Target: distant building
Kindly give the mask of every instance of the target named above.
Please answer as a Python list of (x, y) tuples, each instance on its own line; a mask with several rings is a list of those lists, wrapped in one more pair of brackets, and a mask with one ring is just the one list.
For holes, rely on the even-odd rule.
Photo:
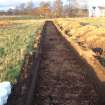
[(88, 11), (89, 13), (89, 17), (105, 17), (105, 7), (99, 6), (90, 6)]

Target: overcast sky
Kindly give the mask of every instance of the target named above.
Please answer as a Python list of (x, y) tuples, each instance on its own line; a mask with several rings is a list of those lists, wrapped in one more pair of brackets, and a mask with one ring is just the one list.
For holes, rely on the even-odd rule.
[[(15, 6), (20, 4), (21, 3), (25, 3), (29, 1), (30, 0), (0, 0), (0, 10), (7, 10), (9, 8), (14, 8)], [(78, 0), (82, 5), (84, 2), (85, 1), (87, 1), (88, 4), (90, 5), (94, 5), (92, 4), (97, 5), (104, 5), (105, 7), (105, 0)], [(37, 6), (39, 2), (44, 1), (48, 1), (52, 2), (55, 0), (32, 0), (36, 6)], [(64, 2), (62, 3), (67, 3), (67, 0), (61, 0)], [(85, 3), (86, 3), (86, 2), (85, 2)]]
[[(7, 10), (9, 8), (15, 8), (17, 4), (18, 5), (22, 3), (26, 3), (30, 1), (30, 0), (5, 0), (0, 0), (0, 10)], [(37, 6), (39, 2), (44, 1), (48, 1), (53, 2), (55, 0), (31, 0), (33, 2), (35, 6), (36, 5)], [(67, 0), (62, 0), (65, 1)]]

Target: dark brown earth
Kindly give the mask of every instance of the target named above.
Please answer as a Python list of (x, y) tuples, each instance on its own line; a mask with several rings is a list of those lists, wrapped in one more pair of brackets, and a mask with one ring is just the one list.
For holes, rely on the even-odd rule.
[(26, 100), (27, 98), (28, 92), (30, 88), (32, 79), (32, 72), (33, 74), (32, 65), (33, 63), (35, 58), (35, 54), (31, 55), (27, 54), (25, 56), (25, 60), (23, 65), (21, 71), (20, 75), (17, 81), (18, 81), (16, 85), (15, 83), (13, 86), (12, 93), (9, 98), (8, 101), (7, 105), (25, 105)]
[(39, 75), (39, 80), (37, 84), (37, 92), (35, 98), (35, 104), (33, 105), (95, 105), (97, 102), (98, 96), (95, 91), (93, 86), (89, 80), (85, 77), (85, 69), (87, 69), (83, 62), (78, 58), (71, 46), (68, 46), (65, 40), (63, 39), (62, 38), (60, 34), (57, 30), (55, 26), (50, 22), (47, 25), (44, 35), (45, 35), (44, 46), (42, 56), (42, 61), (40, 66)]
[(36, 88), (32, 88), (30, 88), (32, 84), (31, 84), (36, 73), (35, 69), (36, 67), (34, 64), (36, 58), (36, 54), (31, 55), (27, 55), (26, 58), (24, 65), (23, 65), (21, 74), (19, 79), (18, 82), (14, 88), (14, 90), (8, 101), (8, 105), (27, 105), (27, 97), (28, 97), (30, 90), (31, 89), (36, 89), (33, 91), (34, 95), (32, 103), (33, 104), (28, 104), (29, 105), (96, 105), (98, 100), (99, 100), (98, 94), (97, 94), (93, 85), (90, 80), (88, 80), (85, 72), (88, 68), (80, 58), (79, 58), (70, 44), (67, 44), (67, 42), (58, 31), (52, 22), (46, 22), (43, 33), (41, 34), (44, 36), (42, 48), (40, 67), (38, 71), (37, 82), (37, 84), (35, 80), (33, 83), (36, 84)]

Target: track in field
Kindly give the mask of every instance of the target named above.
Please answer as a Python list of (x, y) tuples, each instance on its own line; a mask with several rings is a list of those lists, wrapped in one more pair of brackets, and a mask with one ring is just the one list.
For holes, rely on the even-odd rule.
[(39, 46), (39, 50), (37, 54), (36, 53), (31, 56), (26, 57), (25, 64), (23, 64), (23, 66), (21, 74), (19, 80), (17, 84), (14, 88), (14, 90), (9, 99), (7, 105), (102, 105), (96, 103), (100, 100), (95, 88), (91, 82), (87, 78), (85, 71), (88, 71), (89, 67), (83, 62), (72, 47), (57, 29), (53, 23), (53, 22), (48, 21), (50, 22), (46, 22), (43, 28), (42, 35)]
[(66, 39), (63, 39), (58, 31), (52, 22), (47, 22), (46, 25), (45, 31), (43, 34), (44, 36), (44, 40), (42, 54), (42, 58), (39, 71), (38, 70), (38, 75), (36, 91), (34, 98), (34, 105), (96, 105), (98, 99), (98, 95), (97, 95), (95, 90), (93, 86), (90, 81), (89, 82), (85, 76), (85, 69), (87, 69), (86, 67), (78, 58), (71, 46), (68, 46), (65, 40)]

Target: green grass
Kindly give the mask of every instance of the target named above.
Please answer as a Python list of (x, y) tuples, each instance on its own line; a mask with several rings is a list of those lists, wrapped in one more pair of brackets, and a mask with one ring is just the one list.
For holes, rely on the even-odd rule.
[(18, 76), (20, 72), (22, 63), (24, 63), (21, 61), (24, 61), (24, 55), (27, 53), (29, 53), (33, 51), (33, 45), (35, 41), (37, 44), (37, 37), (38, 37), (40, 32), (42, 28), (43, 22), (38, 20), (36, 20), (36, 21), (19, 24), (18, 24), (13, 27), (0, 28), (0, 81), (4, 81), (7, 80), (13, 82), (13, 83), (16, 82)]
[(20, 15), (18, 16), (0, 16), (0, 20), (22, 20), (35, 19), (40, 19), (42, 17), (36, 16), (24, 15)]

